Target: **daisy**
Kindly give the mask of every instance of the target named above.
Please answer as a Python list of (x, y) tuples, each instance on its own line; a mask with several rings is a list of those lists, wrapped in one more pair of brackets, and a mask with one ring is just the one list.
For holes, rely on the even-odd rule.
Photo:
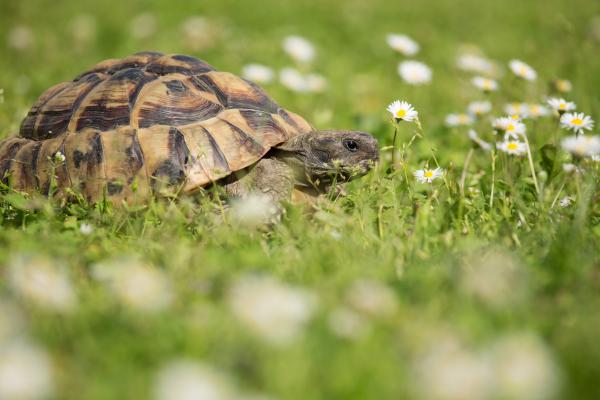
[(468, 114), (462, 113), (458, 114), (450, 114), (446, 116), (445, 121), (445, 125), (449, 127), (465, 126), (470, 125), (474, 122), (474, 120), (472, 116)]
[(562, 140), (561, 145), (563, 149), (578, 157), (592, 157), (596, 156), (600, 154), (600, 136), (585, 136), (582, 135), (578, 136), (571, 136), (566, 138)]
[(518, 116), (519, 118), (523, 118), (527, 116), (527, 105), (524, 103), (515, 102), (511, 103), (507, 103), (504, 107), (504, 110), (507, 115), (514, 116)]
[(491, 150), (491, 144), (485, 141), (480, 138), (475, 130), (471, 129), (468, 133), (468, 137), (475, 143), (481, 147), (482, 149), (487, 151)]
[(299, 36), (292, 35), (287, 37), (283, 41), (283, 48), (286, 53), (292, 58), (296, 61), (302, 63), (307, 63), (311, 62), (314, 58), (316, 53), (315, 49), (311, 42), (304, 38)]
[(479, 76), (475, 76), (472, 80), (473, 85), (484, 92), (489, 92), (498, 90), (498, 82), (492, 79), (486, 78)]
[(567, 196), (563, 198), (559, 201), (559, 203), (560, 207), (565, 208), (569, 206), (573, 203), (574, 199), (572, 196)]
[(54, 154), (54, 161), (59, 164), (65, 162), (66, 158), (62, 152), (59, 151)]
[(467, 109), (469, 113), (475, 116), (480, 116), (486, 114), (490, 112), (492, 107), (491, 103), (488, 101), (473, 101), (475, 102), (471, 102), (468, 106)]
[(258, 64), (252, 63), (254, 64), (249, 64), (243, 67), (242, 73), (243, 77), (254, 82), (259, 83), (268, 83), (272, 81), (274, 77), (274, 73), (272, 69), (264, 65)]
[(306, 76), (305, 79), (307, 87), (310, 92), (323, 92), (327, 87), (327, 82), (326, 78), (319, 74), (311, 73)]
[(430, 68), (425, 64), (417, 61), (403, 61), (398, 66), (398, 72), (403, 80), (407, 83), (413, 85), (417, 85), (426, 84), (430, 82), (432, 78), (432, 72)]
[(396, 121), (402, 121), (411, 122), (418, 118), (418, 113), (413, 107), (413, 106), (405, 101), (396, 100), (387, 107), (387, 111), (391, 113), (393, 117)]
[(307, 92), (309, 89), (305, 79), (303, 75), (297, 70), (293, 68), (288, 67), (281, 70), (279, 74), (279, 78), (282, 85), (291, 90), (297, 92)]
[(511, 70), (516, 76), (525, 80), (532, 81), (536, 80), (537, 76), (536, 71), (532, 67), (520, 60), (513, 59), (509, 62), (509, 66)]
[(572, 130), (578, 134), (583, 133), (583, 130), (592, 130), (594, 122), (591, 117), (586, 115), (582, 113), (566, 113), (561, 116), (560, 122), (563, 128)]
[(406, 56), (410, 56), (414, 55), (418, 52), (420, 48), (419, 44), (409, 37), (405, 35), (399, 34), (388, 34), (386, 38), (387, 44), (393, 49), (401, 53)]
[(573, 102), (569, 102), (562, 98), (548, 98), (547, 102), (551, 109), (560, 115), (566, 112), (573, 111), (576, 109), (576, 104)]
[(572, 83), (568, 80), (561, 79), (557, 79), (552, 82), (553, 87), (559, 92), (562, 93), (567, 93), (571, 91), (572, 89)]
[(444, 170), (439, 167), (435, 169), (429, 169), (425, 168), (425, 169), (416, 170), (413, 174), (417, 180), (421, 183), (430, 183), (437, 178), (442, 177)]
[(510, 138), (517, 139), (519, 135), (523, 135), (525, 133), (526, 129), (525, 125), (517, 119), (507, 117), (499, 118), (493, 121), (493, 126), (496, 131), (505, 133), (505, 138), (509, 137)]
[(474, 54), (466, 53), (460, 55), (457, 59), (457, 67), (463, 71), (472, 72), (478, 73), (486, 75), (493, 75), (496, 71), (496, 67), (494, 63), (484, 57)]
[(527, 152), (527, 145), (523, 142), (516, 140), (506, 140), (503, 142), (497, 143), (497, 148), (502, 151), (508, 154), (520, 156)]
[(527, 117), (531, 118), (536, 119), (540, 117), (548, 116), (550, 114), (550, 110), (546, 107), (543, 105), (535, 103), (527, 103), (529, 104), (525, 104)]

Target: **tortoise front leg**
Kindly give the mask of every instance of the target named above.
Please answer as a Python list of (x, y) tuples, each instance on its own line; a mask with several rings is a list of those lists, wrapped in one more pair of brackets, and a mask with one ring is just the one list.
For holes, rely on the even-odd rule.
[(253, 195), (266, 195), (275, 208), (273, 215), (275, 220), (279, 219), (284, 210), (281, 202), (290, 200), (294, 186), (294, 173), (291, 167), (284, 162), (275, 158), (263, 158), (257, 162), (254, 166), (247, 170), (236, 173), (234, 181), (225, 185), (225, 190), (229, 199), (246, 199)]

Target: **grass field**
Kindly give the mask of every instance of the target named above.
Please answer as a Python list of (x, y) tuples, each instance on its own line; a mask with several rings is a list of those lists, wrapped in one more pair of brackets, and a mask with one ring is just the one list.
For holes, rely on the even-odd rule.
[[(573, 90), (562, 95), (597, 122), (600, 117), (600, 2), (589, 0), (476, 1), (472, 0), (393, 1), (373, 0), (259, 1), (93, 1), (1, 0), (0, 5), (0, 138), (14, 135), (32, 103), (49, 86), (70, 79), (102, 59), (123, 57), (143, 49), (188, 54), (204, 59), (219, 69), (240, 74), (246, 64), (261, 63), (276, 71), (296, 64), (281, 47), (287, 35), (301, 35), (314, 44), (316, 59), (298, 68), (326, 78), (325, 90), (295, 93), (276, 80), (263, 86), (279, 104), (302, 115), (317, 127), (368, 130), (381, 141), (383, 162), (374, 172), (347, 185), (347, 197), (323, 199), (310, 208), (288, 204), (283, 222), (265, 231), (237, 223), (214, 202), (202, 197), (150, 201), (146, 207), (131, 209), (73, 204), (66, 207), (3, 189), (0, 195), (0, 399), (116, 399), (591, 399), (600, 398), (600, 244), (599, 163), (551, 146), (574, 133), (557, 127), (557, 117), (525, 118), (535, 181), (528, 158), (475, 147), (466, 132), (473, 127), (488, 143), (502, 140), (492, 135), (491, 118), (505, 116), (504, 105), (510, 102), (542, 103), (553, 92), (549, 82), (558, 78), (571, 80)], [(470, 83), (475, 74), (456, 68), (459, 52), (479, 51), (500, 65), (499, 90), (485, 95)], [(394, 127), (385, 108), (395, 99), (409, 101), (419, 113), (422, 130), (413, 122), (399, 123), (397, 169), (389, 170)], [(494, 105), (491, 113), (476, 119), (472, 127), (446, 127), (448, 113), (464, 112), (469, 102), (488, 99)], [(422, 61), (434, 71), (430, 84), (410, 86), (397, 73), (398, 62), (410, 59)], [(405, 33), (420, 43), (420, 53), (407, 58), (386, 45), (387, 33)], [(510, 59), (522, 59), (538, 72), (535, 82), (518, 79), (507, 66)], [(426, 166), (443, 168), (444, 176), (424, 185), (412, 173)], [(563, 163), (574, 164), (575, 172), (564, 170)]]

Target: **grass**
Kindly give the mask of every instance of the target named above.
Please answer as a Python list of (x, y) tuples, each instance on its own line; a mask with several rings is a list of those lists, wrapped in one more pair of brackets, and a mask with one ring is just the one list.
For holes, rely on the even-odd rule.
[[(243, 229), (224, 221), (215, 203), (203, 198), (153, 201), (139, 210), (74, 204), (61, 208), (47, 201), (4, 191), (0, 201), (0, 304), (14, 309), (14, 317), (0, 317), (0, 352), (9, 349), (14, 340), (26, 338), (50, 358), (55, 399), (148, 398), (157, 384), (157, 373), (173, 359), (192, 359), (222, 371), (241, 394), (260, 393), (280, 399), (494, 398), (529, 399), (550, 397), (576, 399), (599, 398), (600, 352), (596, 337), (600, 327), (600, 219), (598, 163), (580, 162), (587, 171), (576, 178), (563, 172), (560, 163), (572, 161), (568, 154), (543, 146), (554, 141), (556, 122), (549, 118), (527, 124), (534, 168), (541, 182), (538, 196), (527, 159), (498, 154), (492, 171), (492, 155), (475, 149), (466, 176), (464, 197), (458, 186), (470, 143), (464, 128), (444, 128), (445, 114), (464, 110), (468, 102), (484, 98), (469, 82), (470, 76), (454, 67), (459, 46), (472, 43), (503, 65), (513, 58), (523, 59), (537, 69), (539, 80), (531, 84), (515, 80), (509, 73), (500, 79), (501, 90), (489, 96), (498, 117), (507, 101), (541, 101), (552, 78), (571, 79), (574, 89), (567, 97), (597, 122), (600, 102), (599, 3), (590, 0), (504, 1), (438, 0), (434, 2), (328, 1), (196, 2), (193, 6), (164, 1), (129, 1), (61, 2), (8, 0), (0, 3), (0, 88), (5, 89), (0, 114), (1, 137), (17, 133), (20, 121), (39, 94), (51, 85), (69, 79), (101, 59), (120, 57), (145, 49), (196, 55), (222, 70), (239, 73), (245, 63), (258, 62), (277, 68), (293, 65), (279, 45), (286, 34), (301, 34), (316, 44), (318, 55), (312, 69), (328, 78), (328, 89), (322, 94), (296, 94), (275, 83), (264, 86), (278, 103), (306, 117), (318, 128), (351, 128), (371, 131), (385, 147), (391, 143), (393, 130), (384, 107), (396, 98), (410, 101), (418, 111), (424, 132), (409, 145), (416, 126), (404, 123), (399, 129), (400, 169), (388, 174), (389, 160), (369, 175), (348, 185), (348, 197), (320, 201), (313, 209), (288, 205), (285, 220), (268, 231)], [(318, 298), (311, 317), (294, 340), (276, 345), (238, 318), (227, 300), (236, 283), (253, 274), (269, 276)], [(166, 309), (149, 312), (118, 297), (119, 290), (97, 278), (97, 267), (109, 263), (126, 270), (138, 262), (163, 272), (160, 279), (171, 283), (172, 299)], [(36, 255), (32, 262), (65, 272), (73, 283), (75, 298), (69, 308), (48, 309), (20, 291), (12, 278), (22, 255)], [(394, 69), (402, 58), (385, 46), (387, 32), (404, 32), (419, 41), (423, 50), (415, 57), (433, 67), (432, 84), (417, 88), (402, 83)], [(204, 15), (211, 24), (211, 40), (201, 44), (182, 41), (181, 22), (191, 15)], [(156, 33), (136, 40), (129, 33), (132, 19), (144, 12), (156, 17)], [(21, 24), (31, 29), (35, 41), (23, 51), (7, 46), (8, 33)], [(426, 165), (445, 168), (445, 178), (430, 185), (416, 183), (411, 172)], [(70, 21), (84, 14), (95, 18), (95, 38), (75, 38)], [(345, 309), (351, 327), (344, 331), (331, 315)], [(475, 128), (491, 142), (489, 122), (480, 120)], [(570, 194), (576, 200), (566, 209), (552, 203)], [(369, 282), (376, 289), (359, 291), (354, 283)], [(493, 367), (493, 383), (477, 375)], [(516, 371), (524, 383), (514, 383), (507, 371)], [(80, 232), (84, 223), (93, 227), (90, 235)], [(506, 343), (519, 343), (512, 353)]]

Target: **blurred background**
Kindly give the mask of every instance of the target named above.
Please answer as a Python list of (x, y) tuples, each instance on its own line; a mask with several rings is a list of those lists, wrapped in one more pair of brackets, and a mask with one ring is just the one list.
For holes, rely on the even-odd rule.
[[(575, 233), (569, 216), (554, 216), (523, 201), (518, 215), (510, 213), (511, 203), (493, 215), (482, 211), (486, 204), (473, 194), (470, 225), (452, 224), (453, 203), (442, 198), (434, 208), (425, 195), (418, 198), (426, 207), (405, 203), (405, 188), (377, 176), (357, 182), (345, 208), (325, 209), (308, 223), (302, 214), (291, 209), (288, 222), (267, 236), (224, 228), (183, 200), (177, 207), (160, 204), (143, 214), (73, 207), (59, 212), (47, 207), (32, 213), (15, 198), (3, 198), (0, 240), (0, 399), (275, 399), (381, 399), (402, 398), (456, 400), (507, 399), (600, 399), (600, 346), (596, 343), (600, 322), (597, 221)], [(489, 95), (499, 116), (502, 104), (513, 101), (542, 102), (555, 79), (569, 79), (573, 89), (565, 95), (598, 122), (600, 101), (600, 1), (594, 0), (393, 0), (263, 0), (259, 1), (97, 0), (0, 0), (0, 138), (15, 134), (34, 100), (51, 85), (72, 79), (104, 58), (119, 58), (144, 50), (190, 54), (218, 68), (255, 79), (281, 106), (299, 113), (318, 128), (367, 129), (388, 145), (392, 132), (386, 107), (393, 99), (406, 99), (418, 109), (425, 137), (413, 145), (413, 167), (430, 158), (434, 148), (440, 164), (449, 169), (463, 162), (470, 139), (444, 126), (446, 114), (463, 110), (469, 101), (482, 98), (460, 56), (468, 53), (489, 61), (485, 74), (498, 80), (503, 90)], [(411, 86), (397, 74), (399, 61), (417, 59), (432, 68), (431, 83)], [(525, 87), (509, 73), (507, 62), (516, 58), (527, 62), (539, 73), (539, 79)], [(389, 33), (407, 34), (421, 46), (418, 54), (409, 56), (387, 44)], [(551, 136), (553, 121), (538, 124), (540, 135)], [(475, 164), (488, 169), (489, 157), (480, 157)], [(472, 177), (475, 188), (484, 173)]]

